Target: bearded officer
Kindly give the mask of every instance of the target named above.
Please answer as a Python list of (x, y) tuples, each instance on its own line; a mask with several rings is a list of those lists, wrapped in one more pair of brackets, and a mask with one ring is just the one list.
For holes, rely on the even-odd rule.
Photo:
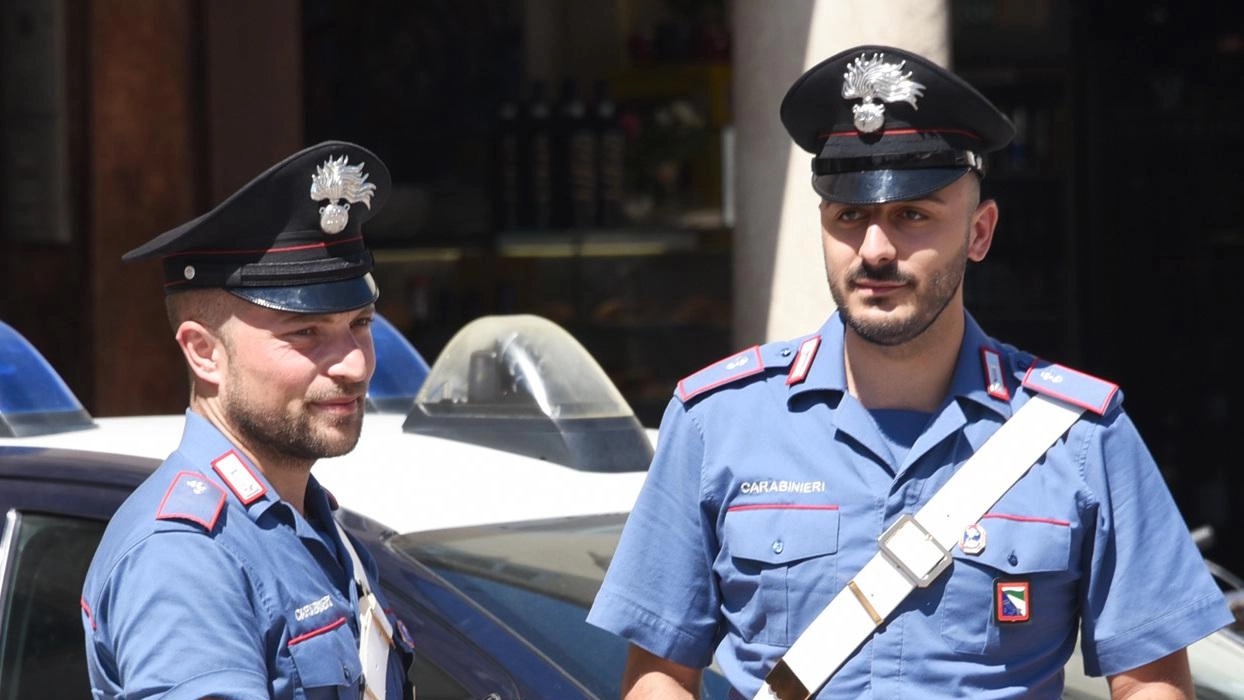
[(1229, 614), (1146, 447), (1111, 383), (1036, 358), (988, 336), (964, 308), (962, 284), (966, 265), (986, 258), (999, 214), (997, 203), (979, 197), (985, 154), (1003, 148), (1014, 135), (1010, 122), (969, 84), (920, 56), (887, 46), (861, 46), (830, 57), (793, 83), (781, 107), (781, 119), (796, 143), (812, 154), (827, 277), (837, 309), (815, 335), (744, 350), (682, 380), (663, 417), (656, 455), (588, 620), (632, 642), (623, 685), (626, 698), (693, 698), (713, 655), (739, 698), (1060, 698), (1065, 666), (1080, 632), (1085, 670), (1108, 678), (1113, 697), (1184, 698), (1193, 693), (1184, 647), (1230, 622)]
[(162, 259), (168, 317), (190, 374), (190, 399), (181, 446), (125, 501), (109, 524), (85, 580), (82, 604), (90, 678), (95, 698), (375, 698), (385, 700), (410, 697), (405, 674), (412, 657), (404, 625), (382, 613), (374, 560), (334, 521), (335, 502), (310, 473), (315, 460), (350, 452), (359, 438), (368, 383), (376, 365), (370, 327), (378, 294), (361, 225), (381, 207), (391, 185), (387, 168), (375, 154), (348, 142), (326, 142), (306, 149), (273, 166), (208, 213), (160, 235), (124, 256), (126, 260)]

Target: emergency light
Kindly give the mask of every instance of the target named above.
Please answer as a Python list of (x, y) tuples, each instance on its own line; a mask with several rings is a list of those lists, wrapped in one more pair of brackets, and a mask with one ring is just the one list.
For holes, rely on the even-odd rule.
[(373, 317), (371, 328), (376, 358), (376, 368), (368, 389), (366, 408), (371, 412), (404, 414), (409, 411), (418, 392), (429, 372), (429, 365), (418, 351), (393, 324), (377, 313)]
[(403, 431), (452, 439), (531, 456), (584, 471), (621, 472), (646, 470), (653, 455), (652, 442), (621, 394), (589, 352), (565, 330), (545, 317), (521, 315), (485, 316), (464, 326), (449, 342), (434, 363), (403, 425)]
[(25, 437), (95, 427), (94, 421), (59, 375), (39, 352), (19, 332), (0, 320), (0, 437)]

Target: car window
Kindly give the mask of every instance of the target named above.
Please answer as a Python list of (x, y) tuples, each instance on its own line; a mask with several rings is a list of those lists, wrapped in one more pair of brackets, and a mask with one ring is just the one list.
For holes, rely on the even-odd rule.
[(475, 700), (475, 696), (460, 684), (443, 669), (427, 659), (426, 655), (417, 653), (413, 665), (407, 675), (409, 681), (413, 684), (420, 699), (425, 700)]
[(9, 511), (0, 545), (0, 640), (0, 700), (52, 700), (75, 697), (91, 697), (84, 655), (84, 644), (79, 605), (82, 585), (91, 559), (103, 533), (104, 522), (76, 518)]
[(626, 653), (626, 644), (619, 638), (585, 623), (587, 607), (511, 584), (442, 567), (433, 567), (440, 574), (468, 596), (498, 616), (509, 626), (556, 662), (567, 674), (586, 686), (599, 698), (620, 698), (620, 669)]

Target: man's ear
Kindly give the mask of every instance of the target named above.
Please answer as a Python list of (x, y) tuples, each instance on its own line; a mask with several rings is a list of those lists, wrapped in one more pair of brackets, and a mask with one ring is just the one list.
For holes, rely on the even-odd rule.
[(970, 237), (968, 248), (968, 258), (976, 263), (984, 260), (991, 246), (994, 232), (999, 216), (999, 210), (995, 200), (989, 199), (980, 203), (971, 218)]
[(175, 339), (184, 356), (190, 371), (197, 380), (218, 386), (222, 382), (224, 366), (227, 361), (227, 355), (222, 338), (216, 333), (196, 321), (188, 320), (182, 322), (177, 329)]

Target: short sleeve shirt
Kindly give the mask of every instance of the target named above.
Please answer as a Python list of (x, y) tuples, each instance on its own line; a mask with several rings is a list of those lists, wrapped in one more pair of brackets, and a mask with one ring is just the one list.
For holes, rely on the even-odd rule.
[[(659, 656), (693, 667), (706, 667), (716, 651), (718, 665), (737, 692), (752, 698), (768, 671), (824, 607), (878, 551), (877, 537), (902, 514), (914, 514), (1031, 395), (1019, 384), (1034, 357), (988, 338), (970, 316), (948, 399), (905, 453), (896, 457), (868, 411), (846, 391), (842, 320), (835, 313), (819, 332), (819, 349), (799, 381), (789, 381), (799, 341), (767, 345), (751, 351), (765, 368), (669, 405), (661, 423), (656, 455), (588, 620)], [(927, 588), (914, 590), (815, 696), (819, 698), (1059, 698), (1063, 668), (1080, 636), (1085, 668), (1091, 675), (1111, 675), (1143, 665), (1184, 647), (1233, 620), (1152, 459), (1117, 395), (1103, 415), (1085, 414), (978, 523), (981, 547), (971, 555), (955, 547), (952, 568)], [(1004, 372), (991, 383), (983, 358), (991, 353)]]
[[(111, 520), (86, 576), (82, 601), (89, 674), (95, 698), (197, 698), (209, 696), (232, 700), (361, 698), (363, 679), (358, 653), (357, 588), (353, 583), (353, 566), (332, 519), (330, 499), (312, 476), (308, 486), (305, 518), (280, 498), (258, 469), (205, 419), (189, 411), (181, 446), (128, 498)], [(388, 699), (400, 699), (410, 649), (399, 639), (389, 662)], [(375, 590), (376, 564), (359, 543), (353, 543)]]

